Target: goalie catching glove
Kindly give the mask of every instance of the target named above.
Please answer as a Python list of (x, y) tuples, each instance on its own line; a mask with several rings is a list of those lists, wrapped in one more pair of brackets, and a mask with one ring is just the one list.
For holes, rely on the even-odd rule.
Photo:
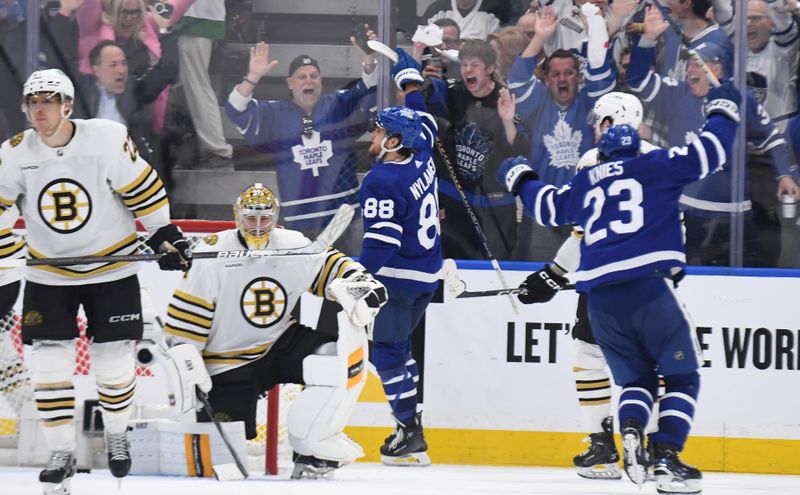
[(556, 273), (550, 265), (546, 265), (543, 269), (529, 275), (519, 288), (524, 289), (528, 292), (518, 294), (518, 299), (524, 304), (540, 303), (550, 301), (558, 291), (562, 290), (568, 283), (567, 278)]
[(338, 278), (330, 282), (326, 290), (328, 298), (339, 303), (353, 325), (359, 327), (364, 327), (370, 324), (377, 315), (381, 307), (386, 303), (388, 296), (386, 288), (369, 274), (361, 271), (353, 271), (342, 278)]
[(155, 252), (164, 255), (157, 261), (161, 270), (180, 270), (186, 272), (191, 268), (192, 260), (192, 251), (187, 240), (184, 237), (182, 232), (174, 224), (168, 224), (158, 229), (145, 243)]

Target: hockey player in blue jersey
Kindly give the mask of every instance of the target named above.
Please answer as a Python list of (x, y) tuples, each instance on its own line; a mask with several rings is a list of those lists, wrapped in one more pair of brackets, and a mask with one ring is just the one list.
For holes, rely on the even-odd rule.
[(381, 380), (397, 426), (380, 450), (384, 465), (430, 465), (424, 434), (417, 410), (416, 383), (419, 373), (411, 352), (411, 333), (421, 319), (437, 285), (442, 262), (436, 170), (432, 155), (437, 126), (431, 115), (426, 112), (423, 96), (419, 90), (423, 81), (419, 64), (402, 49), (397, 49), (399, 60), (392, 68), (392, 76), (405, 96), (406, 106), (390, 107), (382, 111), (373, 122), (369, 152), (378, 159), (364, 178), (361, 190), (361, 203), (365, 235), (360, 262), (386, 286), (390, 298), (376, 318), (370, 357)]
[(663, 375), (667, 394), (660, 400), (659, 430), (652, 435), (656, 481), (659, 493), (700, 493), (702, 473), (679, 458), (688, 436), (695, 411), (700, 383), (698, 371), (702, 361), (692, 324), (675, 291), (673, 281), (686, 265), (678, 201), (684, 186), (720, 170), (730, 155), (738, 121), (739, 92), (729, 81), (718, 87), (710, 90), (705, 108), (707, 120), (699, 135), (689, 146), (641, 154), (639, 133), (628, 125), (612, 126), (601, 138), (598, 148), (603, 159), (598, 164), (581, 169), (569, 184), (559, 189), (537, 179), (527, 160), (521, 157), (505, 160), (497, 179), (521, 198), (541, 225), (578, 225), (584, 229), (579, 267), (574, 276), (578, 292), (587, 292), (589, 316), (595, 337), (611, 369), (614, 380), (622, 389), (618, 412), (624, 448), (624, 467), (630, 479), (641, 486), (649, 459), (644, 447), (643, 430), (649, 419), (658, 385), (657, 374)]

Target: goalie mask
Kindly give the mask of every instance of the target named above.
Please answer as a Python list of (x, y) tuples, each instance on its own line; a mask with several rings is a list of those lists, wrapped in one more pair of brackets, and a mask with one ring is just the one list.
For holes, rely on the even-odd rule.
[(280, 206), (276, 197), (269, 189), (260, 183), (256, 183), (241, 193), (234, 205), (234, 217), (239, 231), (249, 249), (266, 249), (272, 231), (278, 218)]

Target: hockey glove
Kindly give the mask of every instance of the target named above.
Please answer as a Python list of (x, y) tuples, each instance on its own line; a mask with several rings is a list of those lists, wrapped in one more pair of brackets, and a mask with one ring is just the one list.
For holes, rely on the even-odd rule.
[(741, 100), (741, 94), (738, 88), (734, 86), (733, 82), (729, 80), (721, 81), (720, 86), (710, 88), (706, 98), (707, 102), (704, 106), (706, 117), (716, 113), (723, 115), (737, 122), (740, 122), (739, 107)]
[(507, 158), (502, 162), (497, 172), (496, 179), (500, 185), (505, 187), (508, 191), (515, 195), (519, 193), (519, 188), (525, 181), (538, 179), (538, 175), (531, 168), (528, 160), (522, 156)]
[(192, 262), (192, 252), (191, 248), (178, 227), (172, 224), (168, 224), (158, 229), (145, 243), (156, 253), (163, 253), (163, 255), (158, 261), (161, 270), (180, 270), (186, 272), (191, 268)]
[(420, 84), (424, 83), (424, 79), (421, 74), (421, 65), (404, 50), (400, 48), (395, 48), (398, 55), (398, 61), (391, 67), (391, 75), (400, 90), (404, 90), (405, 85), (409, 83), (415, 83)]
[(529, 275), (519, 288), (526, 289), (527, 293), (520, 293), (518, 296), (519, 301), (526, 304), (540, 303), (550, 301), (558, 291), (564, 288), (568, 284), (568, 280), (564, 277), (555, 273), (549, 264), (542, 269)]
[(386, 288), (369, 274), (365, 272), (355, 271), (343, 278), (337, 278), (330, 283), (326, 291), (328, 298), (338, 302), (354, 326), (364, 327), (370, 324), (377, 315), (380, 309), (388, 299), (388, 294)]

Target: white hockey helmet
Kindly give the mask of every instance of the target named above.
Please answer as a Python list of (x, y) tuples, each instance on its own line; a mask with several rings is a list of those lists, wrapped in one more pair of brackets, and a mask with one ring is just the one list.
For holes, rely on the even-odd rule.
[(260, 183), (256, 183), (243, 191), (237, 199), (233, 206), (235, 220), (239, 231), (250, 249), (264, 249), (277, 222), (280, 208), (279, 201), (269, 188)]
[(600, 132), (600, 125), (607, 119), (611, 120), (610, 124), (615, 125), (628, 125), (636, 129), (640, 126), (643, 118), (643, 108), (639, 99), (634, 95), (627, 93), (615, 91), (606, 94), (600, 97), (596, 102), (590, 117), (590, 121), (594, 128)]
[(53, 94), (58, 94), (62, 97), (62, 102), (67, 99), (73, 100), (75, 92), (73, 83), (65, 73), (58, 69), (47, 69), (36, 71), (31, 74), (25, 83), (23, 89), (23, 98), (31, 95), (40, 93)]

